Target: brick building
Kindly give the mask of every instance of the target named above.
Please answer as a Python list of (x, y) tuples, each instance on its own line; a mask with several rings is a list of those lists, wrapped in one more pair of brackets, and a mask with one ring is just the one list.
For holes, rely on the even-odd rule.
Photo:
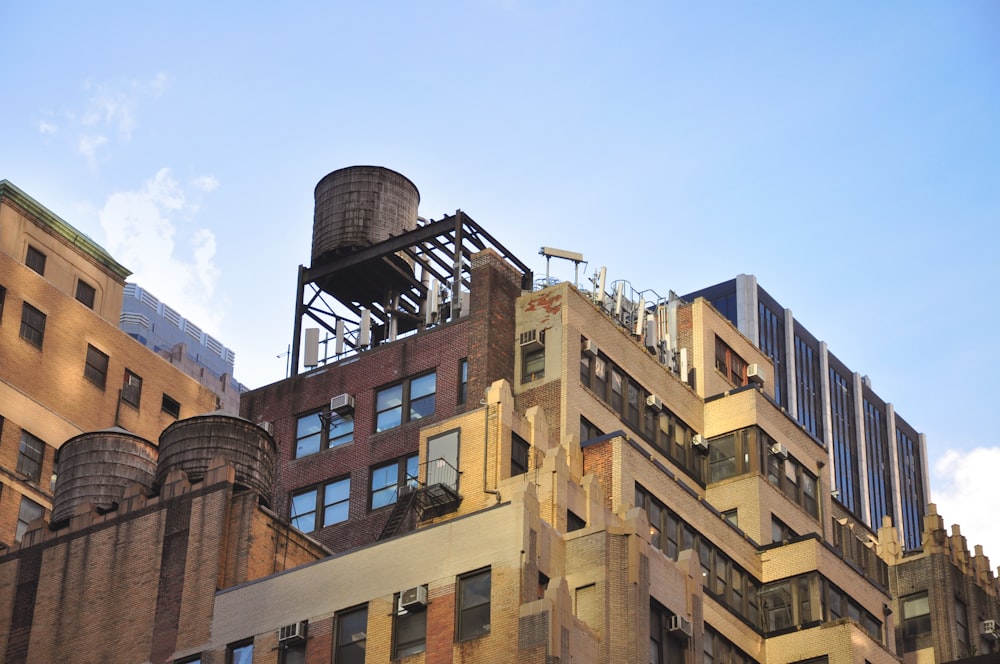
[(162, 429), (177, 419), (215, 409), (216, 396), (117, 329), (125, 280), (129, 272), (95, 243), (6, 180), (0, 182), (0, 550), (18, 541), (32, 520), (41, 517), (50, 508), (57, 449), (66, 440), (81, 433), (117, 426), (154, 441)]
[[(780, 403), (773, 359), (705, 298), (646, 300), (621, 286), (585, 292), (567, 282), (532, 291), (530, 270), (461, 211), (437, 221), (416, 218), (417, 189), (399, 174), (372, 166), (336, 171), (318, 184), (313, 263), (299, 270), (292, 377), (245, 394), (239, 418), (214, 413), (171, 424), (158, 445), (122, 437), (115, 450), (150, 450), (157, 469), (116, 487), (118, 500), (57, 485), (57, 501), (74, 515), (52, 525), (36, 522), (19, 545), (0, 557), (0, 651), (8, 662), (59, 661), (72, 652), (86, 661), (252, 663), (626, 662), (879, 664), (942, 661), (961, 653), (941, 647), (929, 660), (930, 637), (915, 626), (928, 605), (933, 635), (959, 618), (951, 598), (965, 598), (967, 638), (979, 640), (970, 624), (997, 618), (996, 584), (981, 551), (970, 559), (958, 532), (948, 537), (927, 504), (923, 550), (906, 547), (890, 518), (878, 530), (839, 503), (828, 448)], [(78, 628), (56, 625), (65, 603), (102, 607)], [(120, 606), (105, 602), (125, 578), (136, 578), (131, 599)], [(98, 449), (115, 432), (75, 437), (71, 448)], [(928, 589), (939, 567), (957, 570), (952, 587)], [(112, 569), (87, 563), (103, 552), (117, 552)], [(90, 467), (74, 453), (74, 469)]]

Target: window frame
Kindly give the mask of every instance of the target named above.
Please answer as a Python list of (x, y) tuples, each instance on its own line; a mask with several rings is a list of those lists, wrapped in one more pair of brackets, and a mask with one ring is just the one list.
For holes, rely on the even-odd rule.
[(46, 321), (48, 316), (43, 312), (26, 301), (22, 303), (22, 311), (20, 331), (20, 338), (39, 349), (43, 348)]
[(26, 430), (22, 430), (20, 439), (16, 470), (36, 483), (40, 483), (44, 463), (46, 443)]
[[(252, 638), (229, 644), (226, 648), (226, 664), (251, 664), (253, 659), (254, 642)], [(234, 657), (242, 651), (239, 660)], [(249, 659), (245, 659), (245, 655), (249, 655)]]
[[(413, 454), (371, 466), (369, 470), (368, 499), (368, 511), (375, 511), (393, 505), (397, 502), (399, 490), (404, 486), (416, 486), (419, 480), (419, 455)], [(396, 468), (396, 484), (385, 483), (381, 485), (376, 489), (374, 484), (376, 472), (392, 468)], [(375, 496), (382, 494), (387, 491), (391, 499), (375, 507)]]
[[(375, 434), (397, 428), (410, 422), (427, 418), (434, 415), (436, 411), (436, 396), (437, 390), (436, 369), (410, 376), (402, 381), (381, 387), (375, 390), (373, 428)], [(433, 382), (431, 391), (414, 394), (414, 386), (423, 387), (422, 382), (430, 378)], [(427, 403), (431, 404), (428, 412), (422, 412), (416, 408), (417, 403), (423, 407)], [(383, 416), (389, 416), (388, 420), (383, 420)], [(398, 418), (391, 415), (398, 412)], [(385, 399), (389, 400), (384, 403), (380, 403)], [(398, 397), (394, 394), (398, 389)]]
[(0, 285), (0, 322), (2, 322), (4, 307), (6, 296), (7, 290), (5, 286)]
[[(21, 541), (26, 533), (30, 523), (39, 518), (44, 517), (45, 511), (44, 506), (32, 500), (26, 496), (22, 495), (15, 529), (14, 542), (17, 543)], [(38, 515), (30, 518), (25, 518), (25, 505), (32, 505), (38, 508)]]
[(740, 356), (720, 337), (716, 335), (716, 347), (715, 368), (727, 381), (738, 387), (744, 386), (748, 384), (747, 370), (748, 363)]
[(164, 392), (161, 399), (161, 411), (174, 418), (175, 419), (180, 419), (181, 406), (180, 402), (173, 398), (171, 396)]
[(545, 372), (545, 347), (532, 349), (524, 349), (522, 353), (522, 383), (526, 383), (544, 378)]
[(468, 398), (468, 393), (469, 367), (468, 358), (462, 358), (459, 362), (458, 391), (457, 404), (460, 405), (465, 404)]
[[(456, 589), (455, 642), (462, 642), (490, 634), (491, 629), (491, 613), (492, 585), (491, 568), (487, 567), (460, 575), (457, 580)], [(466, 596), (467, 589), (477, 582), (482, 583), (484, 579), (487, 585), (486, 600), (470, 603)], [(475, 627), (470, 626), (471, 616), (482, 611), (484, 606), (490, 621)]]
[(107, 377), (109, 366), (109, 356), (91, 344), (88, 344), (84, 370), (84, 377), (88, 379), (91, 383), (102, 390), (106, 388)]
[[(423, 609), (408, 610), (396, 610), (393, 615), (391, 659), (395, 660), (421, 653), (426, 652), (427, 628), (427, 611)], [(401, 641), (401, 633), (407, 628), (415, 628), (415, 632), (422, 632), (422, 637), (411, 636), (405, 643)], [(393, 605), (398, 609), (400, 593), (396, 593), (393, 597)]]
[[(368, 605), (364, 604), (339, 611), (335, 615), (335, 626), (333, 643), (334, 655), (334, 663), (339, 664), (352, 664), (357, 661), (364, 662), (367, 642), (368, 616)], [(347, 634), (342, 632), (348, 618), (359, 617), (363, 614), (364, 626), (363, 638), (354, 638), (359, 633)], [(357, 646), (360, 642), (360, 660), (358, 660), (359, 652)]]
[[(142, 384), (143, 378), (126, 367), (124, 374), (121, 395), (121, 400), (139, 410), (141, 402)], [(132, 394), (134, 390), (134, 401)]]
[(25, 265), (30, 269), (44, 277), (47, 259), (47, 255), (36, 247), (28, 243), (25, 256)]
[[(289, 523), (301, 531), (307, 533), (315, 532), (338, 524), (347, 522), (350, 518), (350, 506), (351, 488), (350, 475), (337, 478), (292, 492), (289, 499)], [(299, 514), (295, 514), (296, 498), (307, 496), (309, 493), (314, 495), (311, 505), (313, 509)], [(330, 522), (327, 518), (327, 511), (332, 508), (343, 504), (346, 508), (346, 515), (341, 519)], [(347, 496), (328, 503), (329, 496), (341, 486), (345, 486)], [(297, 521), (312, 514), (312, 528), (308, 530), (304, 529)]]
[[(96, 288), (78, 277), (75, 292), (75, 299), (82, 304), (93, 310), (96, 302)], [(83, 292), (81, 297), (81, 288), (84, 288)]]
[[(932, 633), (932, 626), (930, 597), (928, 591), (923, 591), (900, 597), (900, 603), (901, 625), (904, 643)], [(911, 604), (923, 603), (926, 609), (919, 613), (908, 615), (907, 610)]]
[[(343, 416), (331, 410), (328, 405), (322, 409), (301, 414), (296, 417), (295, 446), (292, 450), (292, 459), (304, 458), (328, 449), (334, 449), (354, 442), (355, 424), (355, 419), (353, 415)], [(301, 425), (314, 416), (318, 420), (319, 426), (318, 431), (311, 431), (306, 435), (300, 435)], [(301, 441), (315, 437), (318, 436), (315, 449), (308, 448), (313, 451), (300, 451)], [(334, 437), (333, 432), (343, 424), (345, 430)]]
[(530, 451), (531, 447), (529, 442), (515, 432), (511, 431), (510, 477), (526, 474), (530, 468)]

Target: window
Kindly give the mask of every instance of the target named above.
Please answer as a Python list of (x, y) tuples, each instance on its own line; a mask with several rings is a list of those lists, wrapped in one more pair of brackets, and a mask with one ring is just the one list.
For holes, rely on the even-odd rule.
[(88, 344), (87, 354), (85, 363), (84, 376), (95, 385), (103, 390), (105, 388), (108, 366), (108, 356), (93, 346)]
[(539, 379), (544, 377), (545, 359), (545, 352), (543, 348), (532, 350), (525, 350), (522, 355), (522, 382), (527, 382)]
[(462, 404), (466, 403), (468, 394), (468, 358), (464, 358), (460, 360), (459, 373), (459, 379), (458, 404)]
[(279, 664), (305, 664), (306, 645), (305, 642), (297, 642), (299, 643), (281, 644), (279, 654)]
[(373, 468), (371, 474), (371, 497), (370, 504), (372, 510), (396, 503), (399, 488), (403, 486), (415, 486), (418, 476), (419, 458), (417, 454), (379, 466)]
[(797, 537), (796, 533), (784, 523), (780, 520), (772, 515), (772, 543), (778, 543), (791, 540)]
[(581, 517), (570, 510), (567, 510), (567, 532), (572, 532), (586, 528), (586, 521)]
[(253, 652), (253, 642), (251, 641), (232, 644), (227, 647), (226, 660), (226, 664), (252, 664)]
[(353, 442), (354, 424), (353, 414), (340, 415), (327, 409), (299, 417), (297, 421), (295, 458), (300, 458), (323, 450)]
[(432, 415), (435, 409), (436, 373), (432, 372), (380, 390), (376, 394), (376, 433), (399, 426), (403, 423)]
[(335, 664), (364, 664), (366, 651), (367, 606), (356, 608), (336, 614), (336, 636), (334, 660)]
[[(426, 624), (427, 614), (425, 610), (418, 608), (410, 610), (402, 610), (394, 615), (392, 659), (397, 659), (419, 653), (424, 652), (426, 640)], [(394, 598), (394, 604), (399, 602), (399, 593)]]
[(77, 280), (76, 299), (92, 310), (94, 307), (96, 292), (95, 288), (82, 280)]
[(743, 386), (747, 384), (747, 377), (746, 375), (747, 363), (739, 356), (720, 338), (716, 336), (716, 368), (728, 381), (737, 386)]
[(902, 598), (903, 630), (904, 640), (909, 641), (931, 632), (931, 621), (927, 591)]
[(462, 641), (490, 633), (490, 617), (491, 571), (487, 569), (463, 575), (458, 580), (458, 600), (456, 627), (456, 641)]
[(121, 395), (122, 400), (138, 409), (140, 404), (142, 383), (142, 378), (126, 368)]
[(304, 532), (312, 532), (347, 520), (349, 516), (350, 477), (294, 493), (291, 500), (290, 518), (292, 525)]
[(457, 491), (459, 478), (459, 464), (460, 430), (454, 429), (429, 438), (427, 442), (427, 464), (425, 482), (427, 486), (441, 484), (449, 486)]
[(38, 348), (42, 347), (45, 329), (46, 315), (26, 302), (24, 302), (22, 308), (22, 316), (20, 330), (20, 337)]
[(17, 471), (32, 480), (36, 482), (40, 481), (42, 466), (44, 455), (45, 443), (33, 435), (26, 431), (22, 431), (20, 442), (19, 453), (17, 465)]
[(0, 285), (0, 320), (2, 320), (3, 311), (6, 293), (6, 288)]
[(180, 403), (165, 393), (162, 394), (161, 411), (176, 419), (180, 417)]
[(27, 530), (30, 523), (44, 516), (44, 507), (27, 498), (22, 496), (15, 533), (14, 542), (20, 542)]
[(29, 245), (27, 249), (25, 264), (31, 269), (41, 275), (45, 275), (46, 255), (33, 246)]
[(738, 508), (734, 508), (722, 512), (723, 519), (732, 525), (738, 527)]
[(956, 598), (955, 603), (955, 609), (958, 641), (967, 647), (969, 644), (968, 616), (966, 604)]
[(512, 432), (511, 449), (511, 460), (510, 473), (512, 477), (526, 473), (529, 468), (529, 453), (530, 447), (529, 443), (516, 433)]

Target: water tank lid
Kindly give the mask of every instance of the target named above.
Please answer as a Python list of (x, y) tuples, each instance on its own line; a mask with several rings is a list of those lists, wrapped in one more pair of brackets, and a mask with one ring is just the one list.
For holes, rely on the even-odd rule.
[(154, 444), (130, 431), (118, 426), (113, 426), (106, 428), (91, 432), (85, 432), (72, 437), (64, 442), (56, 451), (55, 460), (58, 463), (61, 451), (70, 443), (81, 437), (89, 437), (98, 434), (109, 434), (122, 435), (141, 440), (150, 445)]
[(389, 172), (405, 180), (412, 186), (417, 195), (418, 204), (420, 200), (420, 192), (412, 180), (397, 171), (385, 167), (372, 165), (354, 165), (335, 170), (329, 173), (320, 180), (314, 189), (314, 193), (319, 190), (320, 186), (328, 179), (346, 171), (368, 169)]
[(247, 419), (220, 409), (214, 411), (192, 416), (172, 423), (161, 433), (160, 440), (169, 431), (179, 426), (183, 426), (187, 423), (201, 419), (217, 419), (221, 418), (245, 423), (258, 429), (271, 441), (272, 446), (276, 447), (276, 444), (272, 437), (257, 424)]

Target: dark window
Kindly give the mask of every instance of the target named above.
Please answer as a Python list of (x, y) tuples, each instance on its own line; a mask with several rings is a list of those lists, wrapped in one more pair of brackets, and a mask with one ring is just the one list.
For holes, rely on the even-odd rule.
[(162, 396), (161, 407), (161, 411), (176, 419), (180, 417), (180, 403), (165, 393)]
[(435, 410), (436, 373), (432, 372), (377, 391), (376, 396), (376, 414), (375, 431), (379, 432), (399, 426), (405, 422), (420, 419), (433, 414)]
[(456, 640), (461, 641), (490, 633), (491, 569), (486, 569), (461, 576), (458, 580), (458, 599), (456, 629)]
[(367, 605), (336, 614), (336, 638), (334, 660), (335, 664), (364, 664), (366, 651), (367, 629)]
[(76, 299), (92, 310), (94, 307), (96, 292), (95, 288), (82, 280), (77, 280)]
[(287, 643), (280, 646), (279, 655), (279, 664), (305, 664), (306, 642), (297, 642), (295, 643)]
[(777, 543), (792, 540), (798, 535), (782, 521), (772, 515), (772, 542)]
[(30, 523), (44, 516), (44, 507), (27, 498), (22, 496), (15, 533), (14, 542), (20, 542), (27, 530)]
[(121, 395), (122, 400), (136, 408), (140, 406), (142, 383), (142, 378), (126, 368), (124, 377)]
[(20, 337), (39, 348), (41, 348), (43, 343), (46, 319), (46, 315), (34, 307), (25, 302), (22, 307), (22, 316), (20, 330)]
[(354, 424), (353, 414), (347, 413), (343, 415), (326, 409), (299, 417), (297, 421), (295, 458), (300, 458), (324, 450), (353, 442)]
[[(397, 659), (419, 653), (424, 652), (426, 640), (426, 626), (427, 612), (421, 608), (407, 610), (401, 610), (394, 614), (392, 659)], [(398, 602), (400, 597), (398, 593), (394, 598), (394, 602)]]
[(459, 381), (458, 404), (463, 404), (467, 401), (468, 393), (468, 359), (463, 358), (460, 362), (459, 369)]
[(339, 480), (294, 493), (291, 500), (290, 519), (292, 525), (304, 532), (312, 532), (347, 520), (349, 516), (350, 478)]
[(570, 510), (567, 510), (567, 532), (572, 532), (586, 528), (586, 521), (582, 518)]
[(805, 340), (796, 334), (794, 338), (796, 385), (798, 416), (798, 421), (810, 434), (819, 439), (823, 437), (822, 422), (821, 378), (818, 352)]
[(371, 472), (371, 493), (370, 504), (372, 510), (396, 503), (399, 489), (404, 486), (416, 486), (419, 468), (419, 458), (416, 454), (390, 463), (374, 467)]
[(581, 416), (580, 421), (580, 441), (581, 443), (598, 437), (604, 434), (596, 426), (584, 417)]
[(728, 381), (737, 386), (742, 386), (747, 384), (747, 363), (739, 356), (720, 338), (716, 336), (716, 368)]
[(46, 263), (46, 255), (33, 246), (29, 245), (26, 254), (25, 264), (31, 269), (41, 275), (44, 275)]
[(42, 466), (44, 455), (45, 443), (33, 435), (26, 431), (22, 431), (20, 442), (19, 453), (17, 467), (18, 472), (37, 482), (40, 481)]
[(512, 477), (526, 473), (529, 468), (529, 453), (530, 447), (529, 443), (517, 434), (512, 432), (511, 449), (511, 460), (510, 473)]
[(105, 388), (108, 368), (108, 356), (96, 348), (91, 345), (88, 345), (84, 374), (87, 379), (103, 390)]
[(525, 350), (522, 355), (522, 382), (527, 382), (539, 379), (544, 377), (545, 359), (545, 352), (544, 348), (530, 350)]
[(957, 633), (959, 642), (965, 646), (969, 646), (968, 614), (966, 604), (956, 598), (955, 606)]
[(253, 641), (249, 641), (228, 645), (226, 655), (226, 664), (252, 664), (253, 654)]
[(836, 471), (835, 475), (836, 488), (839, 492), (837, 498), (842, 505), (855, 514), (860, 514), (861, 508), (859, 497), (860, 487), (858, 472), (860, 453), (857, 447), (855, 431), (855, 406), (851, 382), (831, 366), (829, 372), (830, 382), (832, 426), (831, 433)]
[(2, 321), (3, 312), (6, 293), (6, 288), (0, 285), (0, 321)]

